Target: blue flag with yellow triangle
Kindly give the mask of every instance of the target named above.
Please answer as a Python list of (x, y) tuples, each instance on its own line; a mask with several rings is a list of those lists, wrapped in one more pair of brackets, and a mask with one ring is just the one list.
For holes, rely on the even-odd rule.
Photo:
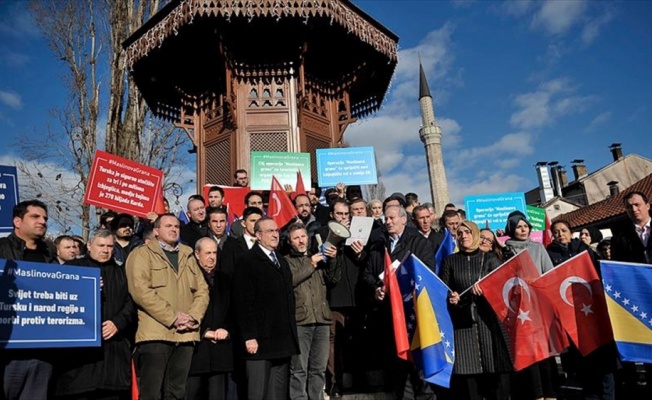
[(622, 361), (652, 363), (652, 265), (609, 261), (601, 260), (600, 264), (607, 307), (619, 356)]
[[(446, 388), (450, 387), (450, 383), (455, 355), (453, 327), (448, 310), (447, 303), (449, 288), (420, 260), (415, 255), (411, 255), (405, 261), (403, 265), (411, 279), (414, 310), (414, 326), (408, 330), (411, 343), (411, 354), (417, 368), (422, 371), (426, 381)], [(406, 318), (411, 318), (409, 317), (406, 310)]]

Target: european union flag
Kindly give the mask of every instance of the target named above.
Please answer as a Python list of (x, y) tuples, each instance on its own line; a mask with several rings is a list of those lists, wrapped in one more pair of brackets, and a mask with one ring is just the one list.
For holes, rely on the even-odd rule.
[(603, 286), (609, 315), (620, 359), (624, 361), (652, 363), (652, 265), (605, 261), (600, 261), (603, 280)]
[[(454, 338), (452, 321), (448, 312), (447, 303), (449, 289), (425, 264), (414, 255), (410, 255), (404, 262), (404, 266), (412, 278), (414, 311), (415, 315), (415, 326), (410, 337), (412, 356), (416, 366), (423, 372), (425, 380), (436, 385), (448, 388), (453, 369), (454, 357)], [(409, 313), (406, 309), (406, 319)]]
[(444, 238), (440, 246), (437, 250), (435, 254), (435, 273), (438, 274), (444, 259), (455, 252), (455, 243), (451, 233), (448, 229), (445, 229)]

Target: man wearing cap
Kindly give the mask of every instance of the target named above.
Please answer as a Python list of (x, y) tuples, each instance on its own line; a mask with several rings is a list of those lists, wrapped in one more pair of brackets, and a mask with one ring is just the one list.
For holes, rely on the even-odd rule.
[(113, 256), (115, 262), (119, 265), (123, 265), (133, 249), (143, 243), (141, 239), (134, 235), (134, 218), (130, 215), (125, 213), (121, 213), (111, 220), (110, 224), (111, 230), (115, 237)]

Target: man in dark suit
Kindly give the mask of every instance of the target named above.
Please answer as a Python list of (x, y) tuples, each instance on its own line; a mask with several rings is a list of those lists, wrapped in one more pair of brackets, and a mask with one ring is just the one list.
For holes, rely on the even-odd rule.
[[(625, 195), (623, 200), (629, 219), (626, 223), (612, 228), (614, 234), (611, 240), (611, 246), (612, 260), (618, 261), (647, 264), (652, 264), (652, 240), (650, 240), (651, 232), (650, 203), (646, 193), (634, 191)], [(618, 382), (617, 393), (619, 397), (626, 398), (649, 398), (652, 394), (652, 364), (644, 364), (647, 383), (644, 394), (638, 392), (637, 373), (635, 363), (623, 362), (623, 369), (617, 374)]]
[(289, 368), (291, 356), (299, 353), (295, 312), (295, 303), (291, 271), (287, 262), (277, 251), (279, 243), (279, 228), (272, 218), (261, 218), (256, 222), (254, 230), (258, 242), (240, 258), (233, 276), (233, 298), (236, 324), (239, 330), (240, 339), (236, 346), (244, 346), (247, 352), (245, 357), (248, 399), (284, 399), (288, 398)]
[(413, 219), (420, 234), (431, 242), (435, 247), (435, 252), (437, 251), (444, 239), (444, 233), (443, 233), (432, 228), (432, 220), (433, 216), (426, 204), (416, 206), (413, 210)]
[[(381, 302), (383, 323), (390, 333), (392, 329), (391, 315), (388, 298), (386, 300), (386, 289), (379, 275), (384, 271), (385, 263), (385, 252), (389, 253), (391, 261), (402, 260), (409, 253), (413, 254), (434, 271), (434, 244), (412, 230), (407, 229), (407, 214), (404, 208), (400, 206), (390, 205), (385, 210), (385, 222), (386, 232), (371, 245), (370, 254), (362, 278), (365, 283), (374, 293), (376, 301)], [(407, 382), (409, 378), (414, 397), (421, 396), (435, 397), (421, 379), (413, 363), (398, 358), (394, 350), (390, 363), (391, 378), (394, 391), (397, 399), (403, 399), (405, 395), (409, 393)], [(386, 348), (395, 349), (395, 343), (387, 343)], [(388, 342), (394, 341), (389, 334)]]
[(255, 223), (263, 216), (262, 211), (257, 207), (248, 207), (244, 210), (242, 219), (233, 223), (242, 225), (243, 235), (237, 237), (229, 236), (226, 240), (221, 250), (218, 258), (219, 264), (218, 269), (230, 275), (232, 275), (236, 267), (236, 260), (240, 257), (247, 251), (253, 247), (256, 242), (254, 230)]
[[(234, 222), (234, 227), (237, 223), (241, 228), (242, 233), (239, 237), (229, 236), (227, 237), (223, 246), (218, 255), (218, 270), (226, 275), (230, 278), (239, 265), (239, 260), (247, 251), (253, 247), (257, 240), (255, 236), (254, 228), (257, 221), (263, 217), (261, 209), (257, 207), (246, 207), (243, 213), (242, 219)], [(228, 374), (227, 379), (227, 399), (232, 400), (240, 398), (246, 398), (246, 384), (244, 360), (243, 355), (245, 350), (234, 345), (233, 350), (233, 372)], [(232, 336), (235, 338), (240, 338), (237, 328)], [(233, 314), (233, 307), (231, 307), (228, 313)]]

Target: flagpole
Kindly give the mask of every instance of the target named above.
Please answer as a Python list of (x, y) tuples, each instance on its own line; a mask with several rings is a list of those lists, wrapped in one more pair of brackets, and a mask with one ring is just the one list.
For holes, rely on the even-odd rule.
[[(466, 293), (473, 288), (474, 285), (479, 283), (489, 277), (494, 273), (499, 270), (506, 264), (510, 261), (508, 260), (507, 260), (497, 268), (490, 272), (486, 275), (482, 277), (472, 285), (459, 294), (460, 297)], [(522, 253), (528, 251), (528, 249), (524, 249), (516, 254), (513, 258), (517, 257), (518, 256)]]

